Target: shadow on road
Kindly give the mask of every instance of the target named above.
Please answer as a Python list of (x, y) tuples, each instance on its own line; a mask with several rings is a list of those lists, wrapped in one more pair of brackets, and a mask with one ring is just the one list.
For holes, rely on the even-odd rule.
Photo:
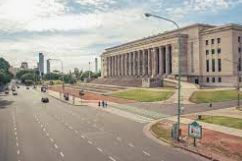
[(2, 98), (0, 98), (0, 109), (3, 109), (12, 104), (14, 101), (11, 101), (5, 100)]

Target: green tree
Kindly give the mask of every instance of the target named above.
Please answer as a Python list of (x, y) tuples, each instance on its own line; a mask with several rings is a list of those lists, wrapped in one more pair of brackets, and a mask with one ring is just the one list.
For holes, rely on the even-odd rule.
[(25, 83), (32, 81), (33, 83), (35, 79), (34, 74), (35, 73), (33, 73), (29, 72), (31, 73), (26, 73), (23, 75), (22, 75), (20, 79), (22, 83), (27, 84)]
[(0, 85), (4, 85), (10, 82), (13, 76), (9, 71), (9, 67), (10, 67), (9, 63), (3, 58), (0, 58)]

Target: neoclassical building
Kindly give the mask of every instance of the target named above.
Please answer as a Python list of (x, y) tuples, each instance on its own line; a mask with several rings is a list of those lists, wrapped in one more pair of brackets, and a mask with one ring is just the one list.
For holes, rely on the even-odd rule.
[(180, 53), (180, 61), (182, 80), (198, 84), (202, 86), (234, 86), (237, 82), (241, 80), (240, 74), (242, 74), (241, 70), (242, 26), (235, 24), (228, 24), (221, 26), (216, 26), (204, 24), (193, 24), (179, 29), (144, 38), (106, 49), (101, 56), (102, 78), (111, 79), (115, 78), (124, 79), (122, 78), (159, 79), (168, 78), (173, 79), (177, 79), (178, 73), (178, 56)]

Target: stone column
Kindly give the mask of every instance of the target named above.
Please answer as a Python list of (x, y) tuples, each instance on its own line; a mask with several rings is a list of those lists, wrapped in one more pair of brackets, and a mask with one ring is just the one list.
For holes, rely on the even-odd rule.
[(141, 55), (141, 51), (140, 50), (136, 53), (138, 54), (137, 57), (137, 74), (140, 78), (141, 73), (140, 70), (140, 64), (141, 60), (140, 55)]
[(134, 50), (133, 55), (133, 76), (136, 76), (137, 74), (136, 70), (137, 70), (136, 64), (137, 64), (136, 56), (136, 52)]
[(131, 76), (132, 74), (132, 59), (131, 55), (132, 57), (131, 53), (128, 53), (129, 57), (129, 62), (128, 60), (129, 64), (128, 62), (129, 67), (128, 70), (128, 75)]
[(151, 49), (148, 49), (148, 76), (150, 77), (152, 74), (152, 60), (151, 57), (152, 59), (152, 54)]
[(167, 44), (166, 49), (166, 74), (170, 74), (170, 65), (169, 52), (169, 47)]
[(123, 55), (121, 53), (120, 58), (120, 76), (123, 76)]
[(152, 75), (154, 78), (157, 74), (157, 53), (156, 48), (153, 48), (152, 51), (152, 56), (151, 54), (152, 58)]
[(117, 76), (120, 76), (120, 59), (119, 55), (115, 56), (117, 57)]
[(130, 75), (129, 74), (129, 55), (130, 54), (126, 53), (126, 66), (125, 64), (126, 68), (125, 73), (126, 71), (126, 76)]
[(164, 74), (163, 61), (164, 60), (163, 57), (163, 47), (159, 47), (159, 65), (160, 67), (159, 71), (159, 75), (163, 75)]
[(146, 72), (147, 65), (146, 56), (146, 52), (144, 48), (143, 52), (142, 56), (143, 54), (143, 62), (142, 60), (143, 65), (142, 63), (143, 69), (143, 74), (141, 75), (146, 76), (147, 74), (147, 70)]

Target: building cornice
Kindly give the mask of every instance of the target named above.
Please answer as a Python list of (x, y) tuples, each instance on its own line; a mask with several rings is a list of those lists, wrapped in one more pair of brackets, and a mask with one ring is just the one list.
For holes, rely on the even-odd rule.
[(215, 33), (228, 30), (233, 30), (242, 31), (242, 25), (236, 24), (226, 24), (228, 25), (219, 26), (214, 28), (203, 30), (201, 33), (201, 35), (203, 35)]

